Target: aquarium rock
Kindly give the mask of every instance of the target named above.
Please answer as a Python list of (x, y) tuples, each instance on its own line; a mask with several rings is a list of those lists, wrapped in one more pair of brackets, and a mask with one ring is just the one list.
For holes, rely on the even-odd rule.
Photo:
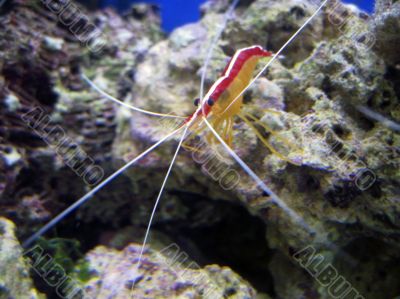
[(32, 280), (30, 276), (30, 270), (29, 265), (23, 255), (23, 251), (15, 235), (16, 228), (14, 223), (7, 219), (0, 216), (0, 298), (9, 299), (7, 298), (30, 299), (45, 299), (44, 295), (39, 293), (35, 288)]
[(121, 250), (117, 250), (99, 246), (89, 252), (86, 256), (87, 263), (84, 270), (90, 274), (83, 283), (86, 296), (98, 298), (129, 298), (134, 290), (134, 298), (224, 298), (254, 298), (255, 292), (251, 286), (228, 267), (222, 267), (215, 265), (211, 265), (201, 268), (195, 262), (191, 262), (184, 253), (180, 252), (177, 245), (173, 244), (160, 251), (149, 249), (145, 251), (141, 265), (137, 268), (138, 257), (141, 247), (135, 244), (131, 244)]
[[(134, 285), (142, 296), (168, 298), (201, 297), (209, 284), (188, 282), (194, 276), (205, 274), (221, 286), (221, 293), (230, 298), (252, 298), (265, 292), (272, 298), (328, 298), (327, 291), (294, 259), (294, 254), (310, 246), (323, 255), (327, 266), (333, 264), (364, 298), (380, 298), (379, 290), (389, 298), (400, 295), (400, 289), (391, 278), (398, 277), (400, 234), (399, 174), (400, 164), (400, 140), (398, 132), (362, 113), (365, 107), (400, 124), (399, 11), (399, 1), (377, 0), (375, 13), (370, 15), (351, 5), (332, 0), (245, 94), (243, 109), (258, 119), (260, 128), (271, 127), (264, 135), (275, 150), (294, 163), (285, 161), (261, 144), (253, 130), (238, 120), (234, 126), (233, 149), (256, 173), (304, 222), (297, 221), (270, 200), (225, 152), (221, 146), (203, 143), (200, 151), (191, 151), (189, 145), (181, 150), (168, 182), (154, 221), (154, 229), (192, 248), (191, 254), (212, 264), (207, 257), (223, 249), (216, 265), (187, 270), (189, 278), (177, 280), (183, 269), (175, 271), (163, 264), (152, 243), (144, 255), (143, 274), (136, 273), (134, 266), (142, 237), (160, 187), (180, 136), (175, 136), (136, 164), (94, 196), (91, 201), (63, 220), (59, 233), (82, 242), (91, 271), (90, 280), (82, 281), (88, 293), (123, 298)], [(193, 102), (201, 93), (200, 84), (208, 47), (219, 29), (230, 1), (222, 0), (209, 1), (202, 6), (202, 20), (178, 28), (167, 36), (161, 31), (159, 14), (153, 5), (138, 4), (121, 16), (111, 9), (91, 12), (74, 2), (80, 10), (102, 33), (98, 42), (104, 42), (101, 51), (93, 51), (90, 43), (82, 42), (69, 27), (59, 22), (59, 16), (41, 3), (14, 0), (2, 5), (0, 42), (0, 214), (18, 223), (18, 234), (23, 240), (91, 189), (84, 177), (69, 166), (67, 153), (80, 148), (81, 157), (89, 157), (93, 163), (104, 170), (104, 177), (111, 174), (161, 138), (182, 124), (182, 120), (150, 117), (111, 103), (88, 86), (80, 77), (83, 73), (101, 88), (126, 103), (157, 112), (186, 116), (195, 110)], [(237, 49), (258, 44), (275, 53), (316, 9), (314, 0), (245, 0), (237, 7), (215, 48), (206, 72), (203, 95), (220, 75), (229, 59)], [(244, 250), (268, 253), (268, 258), (242, 259), (233, 252)], [(222, 174), (234, 170), (240, 178), (232, 188), (226, 188)], [(44, 138), (60, 126), (70, 142)], [(103, 242), (109, 235), (122, 235), (124, 240), (116, 250), (111, 243)], [(234, 224), (245, 223), (244, 219), (251, 219), (258, 223), (247, 227), (262, 232), (254, 234)], [(249, 269), (268, 273), (262, 284), (248, 274)], [(211, 241), (229, 238), (236, 240), (228, 249), (222, 244), (214, 248)], [(37, 118), (50, 120), (41, 135), (35, 130)], [(368, 259), (358, 273), (353, 263), (357, 257)], [(39, 107), (41, 114), (28, 121), (23, 117)], [(193, 232), (209, 229), (200, 239)], [(366, 276), (374, 272), (373, 286)], [(10, 292), (14, 283), (6, 275)], [(257, 71), (269, 60), (260, 61)], [(198, 134), (205, 137), (206, 129)]]

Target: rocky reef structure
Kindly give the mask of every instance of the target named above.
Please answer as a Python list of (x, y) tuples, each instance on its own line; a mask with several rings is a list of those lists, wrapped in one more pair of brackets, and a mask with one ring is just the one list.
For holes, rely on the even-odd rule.
[(45, 295), (39, 293), (35, 290), (33, 282), (29, 274), (29, 265), (23, 257), (23, 251), (15, 235), (15, 225), (10, 221), (4, 218), (0, 218), (0, 298), (18, 298), (25, 299), (23, 298), (40, 299), (45, 298)]
[[(179, 260), (180, 252), (171, 247), (172, 250), (166, 249), (164, 255), (150, 250), (146, 252), (139, 272), (134, 265), (141, 248), (137, 245), (130, 245), (121, 251), (113, 250), (100, 246), (87, 254), (86, 258), (89, 263), (87, 270), (94, 274), (86, 284), (84, 289), (85, 295), (94, 298), (106, 298), (112, 296), (120, 298), (130, 298), (133, 292), (133, 298), (187, 298), (222, 298), (227, 295), (231, 298), (253, 298), (256, 293), (252, 287), (229, 268), (216, 266), (208, 266), (203, 269), (196, 269), (186, 260), (187, 267), (182, 266)], [(173, 254), (168, 257), (168, 251)]]
[[(378, 244), (391, 251), (398, 247), (399, 208), (398, 203), (399, 135), (380, 123), (372, 123), (357, 108), (365, 106), (399, 122), (399, 111), (397, 83), (399, 62), (392, 43), (387, 43), (385, 39), (397, 40), (399, 3), (388, 5), (377, 3), (377, 13), (372, 17), (352, 7), (334, 1), (301, 35), (285, 52), (285, 59), (272, 65), (265, 78), (261, 78), (250, 91), (244, 108), (256, 115), (266, 124), (281, 131), (282, 136), (296, 145), (289, 154), (292, 159), (301, 161), (301, 167), (294, 167), (262, 149), (251, 129), (240, 123), (236, 124), (234, 148), (272, 188), (310, 224), (319, 228), (319, 237), (324, 237), (355, 255), (359, 255), (357, 243), (363, 242), (368, 249)], [(176, 98), (195, 98), (198, 93), (198, 84), (202, 65), (208, 44), (217, 28), (214, 24), (222, 22), (222, 14), (215, 11), (226, 9), (221, 2), (205, 7), (205, 15), (200, 23), (185, 26), (174, 31), (168, 40), (156, 44), (137, 71), (135, 90), (138, 94), (133, 103), (148, 106), (157, 111), (171, 111), (184, 115), (193, 109), (190, 102), (177, 105)], [(237, 8), (236, 16), (226, 29), (213, 57), (207, 76), (207, 86), (211, 85), (221, 72), (233, 50), (251, 44), (265, 45), (269, 50), (276, 51), (315, 9), (310, 3), (286, 2), (284, 6), (275, 1), (255, 1)], [(267, 223), (267, 245), (285, 253), (289, 262), (291, 252), (312, 243), (300, 226), (290, 221), (278, 208), (268, 205), (269, 199), (256, 192), (252, 181), (242, 176), (235, 193), (245, 206)], [(379, 288), (373, 290), (364, 283), (354, 278), (352, 282), (365, 297), (379, 298)], [(380, 261), (368, 272), (389, 274), (387, 278), (397, 275), (397, 270)], [(273, 265), (284, 264), (283, 255), (275, 255)], [(283, 287), (280, 296), (293, 299), (293, 294)], [(288, 283), (275, 275), (275, 287)], [(201, 172), (194, 174), (190, 169), (189, 182), (201, 176)], [(355, 277), (349, 268), (340, 272), (346, 277)], [(336, 264), (344, 263), (338, 255), (332, 258)], [(279, 111), (279, 117), (264, 109), (270, 108)], [(388, 289), (389, 282), (382, 281), (382, 289)], [(207, 192), (213, 197), (213, 187), (208, 185)], [(179, 169), (187, 174), (185, 166)], [(384, 259), (385, 252), (377, 260)], [(393, 297), (398, 290), (392, 290)], [(158, 70), (155, 75), (154, 64)]]
[[(222, 291), (214, 298), (302, 298), (329, 298), (332, 291), (304, 269), (293, 254), (310, 246), (323, 256), (325, 265), (333, 265), (357, 293), (367, 298), (395, 297), (400, 291), (394, 280), (398, 275), (400, 233), (399, 228), (399, 134), (383, 124), (367, 118), (359, 108), (366, 107), (400, 123), (399, 89), (400, 69), (396, 46), (398, 40), (400, 6), (398, 1), (380, 0), (371, 16), (354, 7), (333, 1), (324, 9), (245, 95), (244, 109), (276, 133), (264, 135), (277, 150), (290, 158), (296, 165), (284, 161), (262, 146), (253, 130), (241, 122), (235, 123), (233, 148), (256, 172), (317, 234), (312, 234), (271, 202), (219, 147), (204, 146), (201, 153), (182, 151), (168, 184), (155, 221), (153, 241), (145, 257), (145, 275), (137, 281), (130, 281), (137, 252), (156, 196), (176, 143), (166, 143), (108, 186), (48, 235), (80, 241), (87, 262), (85, 270), (78, 262), (71, 275), (90, 269), (85, 280), (78, 279), (87, 292), (97, 298), (125, 298), (133, 283), (138, 285), (138, 297), (165, 298), (204, 297), (207, 284), (191, 282), (192, 278), (177, 281), (177, 273), (161, 262), (155, 242), (167, 235), (168, 244), (175, 242), (201, 266), (186, 273), (205, 273), (220, 285)], [(187, 115), (194, 110), (193, 101), (199, 94), (200, 78), (207, 49), (224, 17), (229, 1), (210, 1), (202, 7), (203, 16), (200, 22), (177, 28), (168, 38), (162, 35), (155, 6), (136, 5), (122, 17), (110, 10), (91, 13), (78, 6), (81, 13), (101, 31), (97, 46), (102, 45), (101, 50), (95, 52), (96, 41), (83, 42), (56, 8), (26, 1), (8, 1), (2, 6), (0, 41), (0, 141), (1, 147), (0, 212), (17, 224), (19, 236), (23, 239), (89, 190), (91, 186), (68, 164), (70, 156), (60, 154), (79, 148), (83, 159), (88, 157), (108, 175), (172, 130), (177, 123), (142, 115), (106, 101), (81, 80), (80, 75), (85, 74), (103, 89), (128, 103), (157, 112)], [(314, 2), (255, 0), (240, 2), (213, 54), (206, 76), (206, 89), (215, 81), (236, 49), (256, 44), (276, 52), (316, 9)], [(47, 115), (50, 121), (43, 132), (48, 134), (60, 126), (70, 142), (61, 144), (57, 140), (44, 138), (24, 116), (41, 107), (42, 116), (35, 114), (35, 121)], [(226, 190), (221, 174), (228, 170), (236, 171), (241, 178), (234, 187)]]

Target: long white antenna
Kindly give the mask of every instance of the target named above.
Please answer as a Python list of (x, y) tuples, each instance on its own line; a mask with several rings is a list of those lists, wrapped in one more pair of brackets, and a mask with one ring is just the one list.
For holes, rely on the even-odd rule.
[[(199, 105), (194, 114), (194, 117), (185, 125), (185, 129), (183, 133), (174, 155), (171, 161), (170, 165), (163, 182), (159, 192), (151, 214), (146, 231), (143, 243), (141, 249), (137, 265), (137, 268), (139, 268), (141, 263), (145, 247), (147, 243), (148, 238), (155, 213), (158, 206), (167, 181), (169, 177), (174, 164), (180, 149), (185, 138), (188, 130), (190, 126), (196, 117), (196, 116), (201, 109), (201, 105)], [(231, 5), (225, 15), (223, 23), (220, 29), (216, 35), (213, 39), (209, 48), (205, 61), (202, 72), (200, 88), (200, 99), (203, 98), (205, 77), (209, 63), (211, 59), (212, 53), (225, 28), (228, 21), (239, 0), (235, 0)], [(133, 293), (134, 286), (133, 284), (131, 291)]]
[[(143, 243), (142, 244), (140, 253), (137, 265), (136, 264), (136, 269), (139, 269), (142, 259), (144, 251), (150, 231), (152, 222), (157, 208), (159, 203), (167, 181), (169, 177), (174, 164), (180, 149), (185, 138), (188, 130), (196, 118), (196, 116), (201, 109), (201, 105), (199, 105), (192, 117), (185, 125), (180, 128), (180, 129), (184, 127), (185, 129), (180, 140), (173, 157), (171, 161), (165, 177), (159, 192), (151, 214), (147, 227)], [(132, 298), (134, 292), (135, 284), (132, 284), (131, 292)]]
[(122, 173), (128, 168), (142, 158), (155, 149), (165, 141), (172, 136), (178, 132), (184, 127), (181, 127), (171, 133), (170, 133), (136, 157), (118, 170), (104, 180), (92, 190), (82, 197), (69, 207), (49, 222), (43, 227), (29, 238), (23, 243), (23, 247), (26, 248), (55, 225), (63, 219), (69, 214), (87, 201), (96, 193), (114, 179)]
[(150, 111), (142, 109), (126, 103), (118, 99), (107, 93), (101, 89), (92, 81), (84, 74), (81, 74), (82, 78), (95, 90), (102, 95), (108, 99), (116, 103), (134, 111), (140, 112), (148, 115), (160, 117), (165, 117), (174, 118), (185, 119), (186, 117), (177, 116), (169, 114), (164, 114)]
[(213, 51), (225, 28), (227, 23), (231, 16), (235, 8), (240, 0), (235, 0), (231, 5), (225, 14), (224, 19), (222, 25), (217, 33), (211, 42), (211, 46), (209, 47), (205, 61), (203, 67), (201, 79), (200, 90), (200, 101), (201, 103), (204, 95), (204, 88), (205, 78), (208, 66), (210, 62)]
[(299, 223), (306, 229), (311, 233), (315, 233), (315, 230), (311, 229), (299, 215), (293, 210), (282, 200), (263, 182), (245, 162), (228, 146), (222, 138), (215, 130), (205, 117), (203, 115), (203, 120), (213, 134), (220, 142), (226, 150), (235, 160), (242, 168), (256, 183), (266, 194), (268, 194), (275, 203), (291, 217)]
[(265, 71), (280, 55), (281, 53), (301, 32), (312, 20), (319, 12), (329, 0), (326, 0), (322, 2), (322, 3), (318, 8), (307, 20), (292, 36), (274, 55), (272, 58), (263, 68), (254, 78), (239, 94), (227, 107), (224, 111), (223, 113), (225, 112), (240, 98), (250, 87)]
[[(215, 130), (205, 117), (203, 115), (203, 120), (209, 128), (213, 134), (220, 142), (227, 151), (242, 168), (256, 183), (265, 193), (269, 195), (273, 202), (279, 206), (287, 215), (292, 218), (313, 236), (315, 236), (320, 233), (313, 228), (308, 225), (300, 215), (299, 215), (292, 209), (271, 190), (254, 172), (225, 142), (221, 137)], [(356, 263), (353, 257), (346, 253), (340, 248), (328, 240), (325, 235), (321, 240), (323, 240), (325, 245), (326, 245), (333, 250), (337, 251), (341, 255), (350, 263), (354, 266)]]
[[(214, 135), (220, 142), (227, 151), (241, 167), (256, 183), (264, 192), (268, 194), (275, 203), (288, 215), (294, 219), (311, 234), (317, 234), (318, 232), (307, 224), (301, 216), (299, 215), (292, 209), (271, 190), (252, 170), (225, 142), (208, 121), (204, 113), (203, 109), (203, 114), (202, 119)], [(271, 64), (275, 59), (279, 58), (280, 54), (290, 43), (318, 13), (329, 0), (325, 0), (314, 13), (296, 32), (281, 48), (274, 56), (264, 67), (258, 74), (247, 86), (234, 100), (225, 110), (226, 111), (261, 75)], [(329, 244), (329, 247), (337, 251), (348, 260), (347, 261), (353, 265), (355, 265), (354, 258), (343, 251), (324, 237), (323, 239), (327, 241), (325, 244)]]
[(159, 203), (166, 184), (171, 172), (176, 159), (182, 144), (186, 136), (189, 127), (187, 124), (183, 133), (170, 164), (160, 189), (155, 203), (151, 214), (150, 220), (149, 220), (144, 239), (140, 253), (138, 263), (138, 268), (140, 265), (147, 240), (150, 232), (151, 225), (153, 221), (154, 216)]
[[(243, 169), (257, 184), (263, 191), (270, 195), (274, 202), (286, 212), (290, 216), (297, 220), (300, 224), (310, 232), (315, 232), (315, 230), (311, 229), (297, 213), (289, 207), (271, 190), (264, 183), (238, 155), (227, 145), (221, 137), (207, 120), (203, 109), (203, 120), (217, 139), (218, 139), (227, 151), (236, 161)], [(275, 54), (273, 57), (263, 68), (256, 76), (240, 93), (227, 107), (224, 112), (228, 110), (243, 94), (264, 72), (279, 56), (281, 53), (299, 34), (312, 20), (329, 0), (325, 0), (311, 16), (307, 20)]]
[(381, 123), (383, 125), (394, 131), (400, 132), (400, 124), (397, 123), (378, 113), (364, 106), (357, 106), (356, 108), (362, 113), (369, 118), (376, 121)]
[[(139, 269), (147, 242), (154, 217), (166, 184), (172, 170), (174, 164), (178, 155), (179, 151), (186, 136), (188, 130), (198, 114), (198, 112), (202, 109), (202, 105), (199, 105), (189, 122), (185, 124), (185, 129), (180, 140), (170, 164), (163, 182), (159, 192), (155, 203), (147, 226), (145, 235), (144, 240), (142, 244), (137, 265), (137, 269)], [(200, 99), (203, 99), (205, 77), (206, 73), (211, 57), (213, 51), (217, 42), (220, 38), (225, 28), (231, 14), (239, 1), (240, 0), (235, 0), (230, 7), (226, 13), (223, 23), (219, 31), (216, 35), (212, 41), (206, 57), (202, 72), (200, 88)], [(131, 290), (131, 295), (133, 295), (134, 285), (133, 283)]]

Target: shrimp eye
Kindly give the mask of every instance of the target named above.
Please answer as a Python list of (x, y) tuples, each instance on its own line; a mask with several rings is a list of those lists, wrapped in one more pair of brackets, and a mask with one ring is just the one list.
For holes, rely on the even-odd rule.
[(207, 101), (207, 103), (209, 106), (213, 106), (215, 102), (213, 99), (209, 98)]
[(199, 105), (200, 101), (199, 97), (198, 99), (197, 97), (194, 101), (194, 105), (197, 106)]

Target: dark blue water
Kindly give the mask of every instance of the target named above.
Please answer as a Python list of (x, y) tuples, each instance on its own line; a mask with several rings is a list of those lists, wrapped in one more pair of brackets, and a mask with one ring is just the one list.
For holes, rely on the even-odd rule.
[[(113, 6), (121, 10), (127, 9), (131, 3), (140, 2), (154, 3), (159, 5), (161, 9), (162, 20), (163, 22), (162, 26), (165, 31), (169, 32), (175, 28), (188, 23), (197, 21), (200, 17), (199, 8), (200, 5), (206, 1), (204, 0), (155, 0), (151, 1), (147, 0), (139, 0), (141, 1), (133, 0), (102, 0), (102, 6)], [(346, 3), (352, 3), (369, 12), (372, 12), (373, 8), (373, 0), (347, 0)]]

